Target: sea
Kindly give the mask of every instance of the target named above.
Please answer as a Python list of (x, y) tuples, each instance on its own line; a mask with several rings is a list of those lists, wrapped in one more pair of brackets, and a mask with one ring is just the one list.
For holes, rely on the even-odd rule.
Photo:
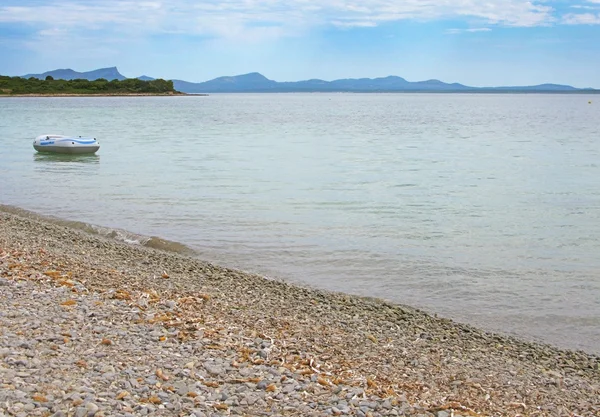
[[(184, 253), (211, 262), (311, 287), (385, 299), (495, 332), (565, 348), (600, 354), (600, 96), (579, 94), (215, 94), (207, 96), (157, 97), (18, 97), (0, 99), (0, 205), (23, 209), (126, 242)], [(101, 147), (96, 155), (70, 156), (36, 153), (31, 144), (39, 134), (64, 134), (98, 138)]]

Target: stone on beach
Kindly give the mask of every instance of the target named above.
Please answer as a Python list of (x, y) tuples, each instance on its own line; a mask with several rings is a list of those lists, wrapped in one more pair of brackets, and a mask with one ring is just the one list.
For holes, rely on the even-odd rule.
[(0, 211), (0, 416), (136, 416), (291, 415), (414, 416), (437, 417), (462, 416), (600, 416), (600, 360), (596, 356), (539, 345), (481, 331), (404, 306), (396, 306), (381, 301), (303, 288), (169, 253), (120, 243), (57, 225)]

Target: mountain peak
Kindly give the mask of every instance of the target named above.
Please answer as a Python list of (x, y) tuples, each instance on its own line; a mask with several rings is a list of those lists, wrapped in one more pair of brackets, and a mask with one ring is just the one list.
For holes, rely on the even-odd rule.
[(390, 76), (387, 76), (380, 79), (387, 80), (398, 80), (405, 81), (407, 80), (403, 78), (398, 76), (392, 75), (388, 75)]
[(74, 79), (86, 79), (92, 81), (101, 78), (109, 80), (117, 79), (118, 80), (123, 80), (127, 78), (121, 74), (120, 74), (116, 66), (112, 67), (107, 67), (85, 72), (78, 72), (72, 69), (59, 69), (45, 72), (41, 74), (28, 74), (22, 77), (25, 78), (30, 78), (32, 77), (40, 79), (44, 79), (48, 76), (51, 76), (55, 79), (73, 80)]
[(197, 88), (206, 91), (219, 91), (223, 92), (246, 91), (254, 90), (263, 91), (271, 91), (277, 84), (277, 82), (270, 80), (258, 72), (249, 73), (233, 76), (226, 76), (220, 77), (201, 83), (195, 84), (194, 92)]
[(233, 77), (235, 78), (248, 80), (261, 81), (271, 81), (263, 75), (257, 72), (252, 72), (250, 73), (244, 74)]

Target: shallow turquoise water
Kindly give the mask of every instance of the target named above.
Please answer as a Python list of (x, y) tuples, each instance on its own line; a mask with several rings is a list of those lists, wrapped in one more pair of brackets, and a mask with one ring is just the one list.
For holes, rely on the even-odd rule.
[[(155, 236), (189, 245), (201, 258), (275, 277), (329, 289), (382, 297), (491, 329), (600, 353), (600, 99), (581, 95), (330, 94), (236, 94), (202, 97), (0, 98), (0, 203), (102, 226), (102, 233), (118, 228), (121, 239), (144, 241), (138, 235)], [(101, 147), (97, 156), (76, 158), (37, 154), (31, 146), (35, 136), (50, 133), (98, 137)]]

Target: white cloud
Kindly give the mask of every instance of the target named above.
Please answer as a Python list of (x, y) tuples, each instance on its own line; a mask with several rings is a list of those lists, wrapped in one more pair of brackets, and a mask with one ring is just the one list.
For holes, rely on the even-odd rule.
[(583, 4), (575, 4), (568, 6), (573, 9), (584, 10), (599, 10), (600, 8), (600, 0), (588, 0)]
[(38, 32), (38, 36), (46, 38), (57, 37), (61, 37), (69, 33), (68, 32), (67, 30), (54, 27), (51, 28), (43, 29)]
[[(561, 17), (552, 6), (556, 0), (304, 0), (164, 0), (146, 1), (124, 0), (3, 0), (4, 6), (0, 6), (0, 22), (31, 25), (43, 30), (77, 31), (88, 30), (107, 30), (107, 37), (111, 33), (129, 37), (144, 36), (150, 34), (175, 34), (247, 41), (296, 35), (316, 26), (353, 27), (373, 27), (383, 23), (407, 20), (427, 21), (456, 19), (482, 26), (530, 27), (552, 24), (558, 22), (570, 24), (593, 24), (599, 16), (584, 14), (568, 14)], [(600, 0), (582, 0), (573, 6), (589, 7), (600, 4)], [(465, 32), (475, 32), (480, 30), (476, 28)], [(461, 33), (457, 29), (448, 32)]]
[(571, 14), (568, 14), (563, 17), (563, 23), (570, 25), (600, 25), (600, 14), (584, 13), (575, 13)]
[(488, 32), (492, 30), (493, 29), (489, 28), (481, 27), (483, 28), (478, 28), (458, 29), (459, 28), (450, 29), (446, 30), (445, 33), (450, 34), (472, 33), (483, 32)]
[(377, 23), (373, 21), (361, 21), (357, 20), (347, 21), (341, 21), (335, 20), (330, 23), (334, 25), (334, 26), (341, 27), (348, 27), (346, 28), (354, 27), (373, 27), (377, 26)]
[(27, 22), (42, 23), (52, 21), (59, 24), (72, 25), (113, 22), (117, 24), (129, 23), (134, 24), (149, 23), (155, 26), (180, 24), (186, 26), (197, 17), (206, 20), (230, 19), (247, 22), (308, 23), (326, 23), (350, 21), (390, 21), (406, 19), (421, 19), (425, 20), (465, 16), (479, 18), (495, 23), (519, 26), (527, 26), (541, 23), (550, 20), (552, 9), (539, 2), (520, 0), (491, 0), (484, 2), (477, 0), (336, 0), (234, 0), (197, 2), (189, 0), (153, 1), (120, 1), (116, 0), (92, 1), (72, 0), (37, 2), (28, 5), (28, 0), (12, 0), (16, 6), (0, 6), (0, 21)]

